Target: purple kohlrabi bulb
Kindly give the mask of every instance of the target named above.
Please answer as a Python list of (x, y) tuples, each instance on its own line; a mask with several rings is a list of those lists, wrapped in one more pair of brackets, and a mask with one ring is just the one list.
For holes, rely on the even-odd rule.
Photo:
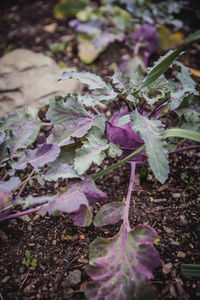
[[(113, 115), (113, 116), (106, 124), (106, 128), (107, 138), (109, 142), (112, 142), (120, 147), (123, 151), (121, 158), (122, 159), (129, 155), (135, 151), (144, 144), (143, 140), (141, 140), (141, 139), (138, 132), (134, 132), (131, 127), (131, 123), (125, 124), (127, 125), (118, 126), (118, 122), (120, 118), (128, 114), (128, 110), (129, 109), (125, 108)], [(147, 158), (145, 151), (142, 151), (137, 155), (130, 160), (141, 164), (145, 163), (145, 162)]]
[(140, 49), (141, 50), (149, 52), (150, 54), (156, 51), (157, 50), (158, 42), (158, 34), (156, 29), (154, 26), (146, 24), (142, 24), (132, 35), (132, 38), (135, 43), (144, 42), (146, 42), (147, 45), (145, 46), (141, 46)]

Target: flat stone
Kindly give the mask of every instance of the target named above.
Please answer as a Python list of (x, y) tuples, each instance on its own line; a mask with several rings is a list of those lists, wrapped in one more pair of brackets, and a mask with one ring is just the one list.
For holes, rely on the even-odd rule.
[(67, 68), (61, 68), (55, 63), (53, 59), (40, 53), (36, 53), (30, 50), (24, 49), (16, 49), (0, 58), (0, 104), (1, 108), (0, 113), (0, 117), (16, 109), (19, 110), (29, 106), (37, 108), (40, 108), (48, 103), (49, 99), (56, 95), (65, 95), (69, 93), (80, 92), (81, 90), (81, 85), (78, 81), (73, 79), (56, 82), (56, 78), (61, 75), (65, 71), (72, 71)]

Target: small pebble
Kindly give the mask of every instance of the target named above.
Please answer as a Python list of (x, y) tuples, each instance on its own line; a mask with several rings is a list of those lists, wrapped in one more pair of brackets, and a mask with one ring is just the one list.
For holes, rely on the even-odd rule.
[(162, 269), (162, 270), (165, 275), (171, 272), (172, 268), (172, 263), (171, 262), (166, 264), (165, 264)]
[(185, 258), (186, 254), (181, 251), (178, 251), (177, 256), (177, 257), (181, 258)]
[(71, 272), (70, 272), (66, 279), (68, 283), (72, 286), (74, 286), (80, 283), (81, 281), (81, 271), (79, 270), (75, 270)]

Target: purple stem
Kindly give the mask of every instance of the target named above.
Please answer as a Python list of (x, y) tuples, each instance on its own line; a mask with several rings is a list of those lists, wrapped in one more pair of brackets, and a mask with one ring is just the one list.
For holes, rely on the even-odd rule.
[(19, 197), (23, 191), (27, 183), (31, 178), (35, 171), (35, 169), (32, 170), (32, 171), (24, 182), (21, 183), (22, 186), (21, 187), (17, 195), (17, 197)]
[(150, 53), (145, 51), (144, 54), (143, 60), (144, 68), (146, 69), (148, 65), (148, 61), (150, 54)]
[(115, 102), (119, 110), (122, 108), (120, 106), (118, 100), (115, 100)]
[(10, 205), (0, 210), (0, 213), (4, 212), (9, 209), (13, 207), (14, 206)]
[(96, 107), (93, 107), (91, 108), (95, 111), (97, 115), (102, 115), (102, 114)]
[(134, 56), (136, 56), (139, 52), (140, 47), (141, 45), (140, 41), (136, 43), (134, 50)]
[(200, 148), (200, 145), (192, 145), (194, 146), (190, 146), (179, 148), (178, 148), (175, 150), (169, 153), (169, 154), (173, 154), (179, 152), (188, 151), (186, 150), (191, 150), (195, 149)]
[(37, 211), (40, 209), (41, 205), (35, 208), (30, 209), (20, 212), (10, 215), (5, 216), (0, 218), (0, 221), (2, 221), (10, 219), (19, 217), (25, 215), (36, 212)]
[(7, 172), (2, 179), (3, 182), (7, 177), (9, 174)]
[(142, 116), (145, 109), (146, 105), (146, 100), (144, 100), (143, 104), (141, 106), (139, 111)]
[(159, 109), (160, 111), (160, 108), (163, 108), (163, 104), (167, 102), (169, 99), (168, 97), (167, 99), (166, 99), (152, 110), (150, 114), (148, 116), (149, 118), (153, 116)]
[(135, 177), (136, 162), (130, 162), (131, 166), (131, 173), (129, 183), (128, 191), (126, 199), (126, 205), (124, 215), (124, 220), (123, 224), (124, 226), (127, 230), (127, 232), (129, 232), (131, 231), (131, 227), (130, 226), (128, 216), (129, 218), (130, 199), (131, 201), (132, 188)]
[(183, 88), (183, 83), (181, 83), (181, 85), (177, 88), (176, 92), (177, 92), (181, 89)]
[(129, 105), (129, 104), (125, 98), (121, 95), (118, 95), (118, 98), (123, 101), (126, 105), (129, 111), (132, 112), (132, 110)]

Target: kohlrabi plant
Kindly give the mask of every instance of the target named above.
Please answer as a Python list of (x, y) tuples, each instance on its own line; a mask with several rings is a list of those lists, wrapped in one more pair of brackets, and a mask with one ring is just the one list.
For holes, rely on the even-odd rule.
[[(76, 94), (56, 97), (50, 100), (46, 114), (46, 121), (42, 122), (36, 110), (30, 109), (22, 116), (14, 113), (0, 120), (0, 172), (1, 176), (0, 187), (0, 221), (18, 217), (29, 213), (36, 212), (42, 215), (55, 215), (60, 211), (68, 214), (76, 226), (89, 226), (93, 219), (92, 206), (106, 199), (107, 195), (96, 186), (94, 181), (126, 162), (130, 164), (131, 170), (130, 180), (126, 200), (122, 202), (113, 202), (104, 204), (94, 218), (94, 225), (98, 227), (116, 223), (121, 220), (121, 229), (115, 236), (109, 239), (98, 238), (91, 243), (90, 250), (90, 260), (87, 272), (91, 279), (86, 291), (86, 298), (91, 299), (119, 300), (124, 299), (154, 299), (154, 293), (147, 281), (153, 277), (153, 270), (162, 263), (154, 244), (159, 239), (154, 229), (146, 225), (138, 225), (132, 229), (129, 220), (129, 215), (131, 195), (135, 178), (135, 169), (141, 165), (150, 167), (156, 179), (162, 184), (167, 180), (169, 172), (169, 165), (168, 158), (171, 153), (198, 148), (199, 144), (180, 147), (179, 142), (181, 138), (200, 143), (200, 108), (198, 87), (190, 76), (189, 69), (175, 59), (193, 43), (200, 39), (200, 30), (189, 37), (181, 47), (168, 53), (157, 61), (143, 80), (139, 82), (137, 74), (131, 79), (117, 70), (107, 82), (97, 75), (87, 72), (65, 72), (57, 80), (76, 79), (88, 86), (89, 93), (83, 94)], [(44, 185), (46, 181), (56, 181), (60, 178), (66, 180), (66, 191), (58, 193), (35, 197), (31, 195), (24, 197), (23, 191), (27, 183), (35, 179), (40, 185)], [(92, 164), (100, 166), (106, 156), (119, 157), (119, 161), (91, 177), (86, 173)], [(98, 110), (98, 104), (109, 104), (110, 101), (114, 101), (118, 110), (108, 121)], [(50, 133), (47, 137), (40, 135), (40, 128), (48, 125)], [(167, 79), (164, 74), (169, 67), (173, 67), (171, 79)], [(168, 126), (168, 115), (175, 125)], [(17, 207), (22, 206), (22, 211), (12, 212)]]
[[(92, 63), (90, 59), (87, 61), (81, 56), (83, 39), (85, 47), (90, 43), (92, 43), (95, 48), (93, 50), (95, 54), (94, 56), (90, 55), (94, 60), (102, 51), (106, 49), (109, 44), (117, 41), (124, 42), (132, 52), (132, 56), (128, 58), (130, 62), (137, 55), (144, 59), (144, 68), (147, 68), (148, 58), (153, 52), (158, 50), (162, 43), (158, 44), (159, 38), (170, 39), (171, 32), (166, 26), (172, 26), (174, 32), (180, 29), (183, 25), (181, 21), (174, 18), (173, 15), (179, 13), (187, 1), (179, 1), (179, 3), (174, 3), (174, 1), (161, 1), (161, 3), (157, 4), (152, 3), (152, 1), (123, 1), (107, 1), (107, 4), (104, 3), (100, 6), (91, 5), (86, 7), (82, 10), (77, 12), (75, 19), (69, 21), (69, 25), (75, 29), (79, 33), (78, 40), (78, 51), (80, 57), (84, 63)], [(176, 46), (176, 44), (182, 35), (178, 35), (173, 42)], [(163, 34), (166, 30), (168, 35)]]

